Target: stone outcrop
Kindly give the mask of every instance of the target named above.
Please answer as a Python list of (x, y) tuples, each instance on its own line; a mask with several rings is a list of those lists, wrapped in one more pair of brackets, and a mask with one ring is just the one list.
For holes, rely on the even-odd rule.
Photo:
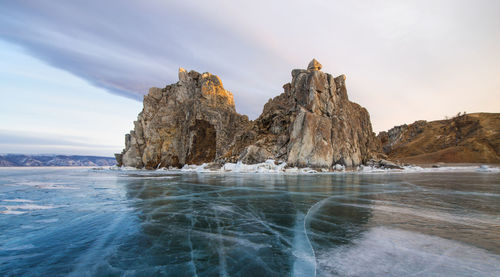
[(144, 107), (134, 124), (134, 130), (125, 136), (125, 148), (122, 154), (116, 155), (118, 163), (127, 166), (142, 168), (153, 168), (174, 166), (179, 167), (185, 164), (198, 164), (212, 162), (219, 159), (227, 152), (237, 130), (246, 128), (249, 123), (248, 117), (236, 113), (232, 93), (224, 89), (221, 80), (216, 76), (209, 73), (187, 72), (181, 68), (179, 72), (179, 81), (162, 89), (152, 87), (144, 98)]
[(472, 114), (460, 114), (450, 119), (433, 121), (429, 122), (421, 120), (408, 125), (404, 124), (393, 128), (387, 131), (380, 132), (378, 136), (381, 141), (384, 153), (387, 154), (390, 159), (410, 163), (419, 163), (423, 164), (440, 162), (455, 163), (500, 163), (500, 113), (474, 113)]
[(336, 163), (350, 167), (359, 165), (379, 156), (380, 151), (380, 143), (373, 133), (368, 112), (362, 107), (348, 100), (344, 74), (336, 77), (321, 71), (322, 65), (314, 59), (310, 63), (307, 70), (297, 69), (292, 70), (292, 81), (283, 86), (284, 92), (266, 103), (262, 113), (255, 121), (249, 121), (247, 117), (236, 113), (232, 94), (224, 89), (219, 78), (208, 73), (187, 72), (183, 69), (179, 69), (179, 82), (168, 86), (164, 89), (152, 88), (144, 100), (144, 108), (134, 125), (134, 130), (126, 136), (126, 146), (122, 154), (117, 154), (117, 160), (120, 165), (151, 168), (211, 162), (222, 164), (228, 162), (258, 163), (270, 159), (286, 163), (290, 166), (322, 168), (332, 168)]

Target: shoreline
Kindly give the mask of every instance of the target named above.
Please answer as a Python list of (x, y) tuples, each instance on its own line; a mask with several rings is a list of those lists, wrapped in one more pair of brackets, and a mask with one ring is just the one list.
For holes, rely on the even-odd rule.
[(225, 164), (220, 167), (211, 164), (193, 165), (186, 165), (181, 168), (163, 168), (153, 169), (111, 166), (32, 166), (34, 167), (24, 166), (0, 167), (0, 170), (29, 170), (38, 169), (42, 170), (59, 169), (82, 169), (101, 170), (160, 173), (160, 172), (171, 173), (207, 173), (230, 174), (362, 174), (385, 173), (397, 173), (401, 174), (408, 173), (436, 173), (449, 172), (447, 173), (460, 172), (500, 173), (500, 164), (474, 163), (422, 163), (402, 166), (402, 169), (384, 168), (369, 166), (359, 166), (355, 168), (347, 168), (343, 167), (339, 170), (334, 168), (330, 170), (315, 168), (308, 168), (286, 167), (286, 164), (280, 164), (276, 165), (271, 159), (263, 163), (254, 164), (232, 163)]
[[(390, 168), (384, 168), (369, 166), (360, 166), (353, 168), (331, 169), (299, 168), (295, 167), (287, 168), (285, 163), (276, 165), (273, 160), (269, 160), (263, 163), (255, 164), (229, 163), (219, 167), (215, 167), (209, 164), (195, 165), (186, 165), (181, 168), (160, 168), (152, 170), (144, 168), (140, 169), (129, 167), (108, 167), (107, 170), (128, 171), (135, 171), (156, 173), (160, 172), (177, 173), (207, 173), (230, 174), (234, 173), (239, 174), (308, 174), (360, 174), (383, 173), (418, 173), (441, 172), (461, 172), (500, 173), (500, 164), (463, 163), (458, 164), (454, 163), (447, 164), (441, 163), (438, 168), (435, 164), (407, 165), (400, 169)], [(107, 168), (99, 168), (100, 171)]]
[(453, 163), (441, 162), (438, 162), (434, 163), (411, 163), (411, 165), (416, 166), (418, 166), (424, 168), (436, 168), (435, 166), (439, 166), (437, 168), (442, 167), (464, 167), (477, 166), (486, 165), (492, 167), (500, 167), (500, 164), (490, 163)]

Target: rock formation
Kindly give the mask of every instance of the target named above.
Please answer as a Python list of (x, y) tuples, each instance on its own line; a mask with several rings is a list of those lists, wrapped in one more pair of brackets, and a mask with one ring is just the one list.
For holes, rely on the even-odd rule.
[(496, 113), (476, 113), (472, 114), (460, 114), (451, 119), (434, 121), (429, 122), (421, 120), (409, 125), (403, 125), (395, 127), (386, 132), (381, 132), (378, 136), (382, 143), (383, 149), (390, 159), (411, 163), (434, 163), (438, 162), (459, 163), (500, 163), (500, 114)]
[(152, 88), (144, 99), (144, 108), (134, 123), (135, 127), (126, 137), (125, 148), (122, 153), (116, 155), (118, 164), (127, 166), (153, 168), (213, 162), (220, 164), (227, 162), (259, 163), (269, 159), (285, 162), (290, 166), (322, 168), (332, 168), (336, 163), (350, 167), (359, 165), (377, 157), (380, 152), (380, 143), (373, 133), (368, 112), (359, 105), (348, 100), (344, 74), (336, 77), (321, 71), (321, 64), (313, 58), (307, 70), (297, 69), (292, 70), (292, 81), (283, 86), (284, 92), (266, 103), (262, 114), (255, 121), (249, 121), (248, 117), (236, 113), (232, 94), (224, 89), (219, 78), (209, 73), (186, 72), (182, 67), (179, 71), (179, 81), (162, 89)]
[(128, 166), (140, 168), (153, 168), (174, 166), (179, 167), (185, 164), (199, 164), (219, 160), (228, 150), (234, 139), (234, 135), (237, 130), (246, 128), (249, 123), (248, 117), (236, 113), (233, 96), (230, 92), (224, 89), (221, 80), (216, 76), (209, 73), (187, 72), (181, 68), (179, 72), (179, 81), (162, 89), (152, 87), (144, 98), (144, 107), (134, 124), (135, 129), (125, 136), (125, 148), (122, 154), (116, 155), (118, 164)]

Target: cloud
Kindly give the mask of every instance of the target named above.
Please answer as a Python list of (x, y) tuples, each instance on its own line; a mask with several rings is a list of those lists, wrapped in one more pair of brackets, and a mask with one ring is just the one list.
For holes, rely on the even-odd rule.
[(435, 119), (461, 111), (498, 111), (500, 81), (496, 77), (500, 72), (500, 56), (497, 50), (500, 46), (500, 19), (497, 15), (500, 5), (498, 1), (421, 1), (217, 1), (107, 1), (4, 1), (0, 10), (0, 37), (23, 46), (29, 53), (55, 67), (60, 68), (118, 95), (140, 100), (150, 86), (162, 87), (177, 80), (178, 66), (203, 72), (208, 71), (220, 76), (226, 88), (234, 93), (237, 110), (254, 118), (260, 113), (265, 102), (282, 91), (281, 86), (290, 80), (290, 69), (305, 67), (310, 59), (316, 57), (324, 66), (324, 70), (335, 75), (347, 74), (350, 98), (369, 109), (376, 130), (383, 130), (395, 125), (420, 119)]
[(81, 137), (64, 136), (35, 132), (27, 132), (8, 130), (0, 130), (0, 147), (4, 153), (29, 154), (83, 154), (106, 155), (115, 152), (120, 152), (116, 145), (110, 145), (94, 144), (83, 141)]
[[(244, 81), (252, 70), (236, 69), (235, 64), (256, 63), (266, 59), (270, 68), (277, 59), (269, 54), (243, 35), (231, 31), (190, 10), (173, 3), (149, 2), (143, 6), (142, 2), (106, 1), (71, 2), (63, 1), (25, 3), (19, 1), (2, 3), (4, 7), (0, 10), (0, 34), (3, 38), (21, 45), (30, 53), (52, 65), (65, 70), (113, 93), (140, 100), (149, 87), (156, 86), (161, 87), (177, 81), (177, 70), (180, 66), (201, 71), (209, 71), (222, 75), (229, 80)], [(251, 84), (247, 84), (246, 92), (252, 90)]]

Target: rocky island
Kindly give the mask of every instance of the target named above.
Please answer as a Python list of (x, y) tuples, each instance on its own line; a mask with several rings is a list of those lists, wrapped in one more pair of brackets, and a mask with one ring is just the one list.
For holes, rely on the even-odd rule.
[(337, 77), (321, 71), (322, 65), (314, 58), (305, 69), (295, 69), (291, 71), (292, 81), (283, 86), (284, 92), (270, 100), (265, 104), (262, 114), (255, 120), (249, 120), (247, 116), (237, 113), (232, 93), (225, 89), (221, 81), (216, 75), (179, 69), (179, 81), (164, 88), (151, 88), (148, 94), (144, 96), (144, 107), (134, 124), (134, 130), (125, 136), (125, 148), (121, 154), (115, 154), (118, 165), (140, 168), (152, 169), (166, 167), (181, 167), (187, 164), (213, 163), (217, 165), (240, 161), (247, 164), (259, 163), (271, 159), (277, 162), (286, 162), (287, 166), (330, 169), (336, 165), (351, 167), (357, 166), (379, 157), (381, 150), (380, 142), (372, 130), (369, 114), (366, 109), (348, 99), (345, 74)]

